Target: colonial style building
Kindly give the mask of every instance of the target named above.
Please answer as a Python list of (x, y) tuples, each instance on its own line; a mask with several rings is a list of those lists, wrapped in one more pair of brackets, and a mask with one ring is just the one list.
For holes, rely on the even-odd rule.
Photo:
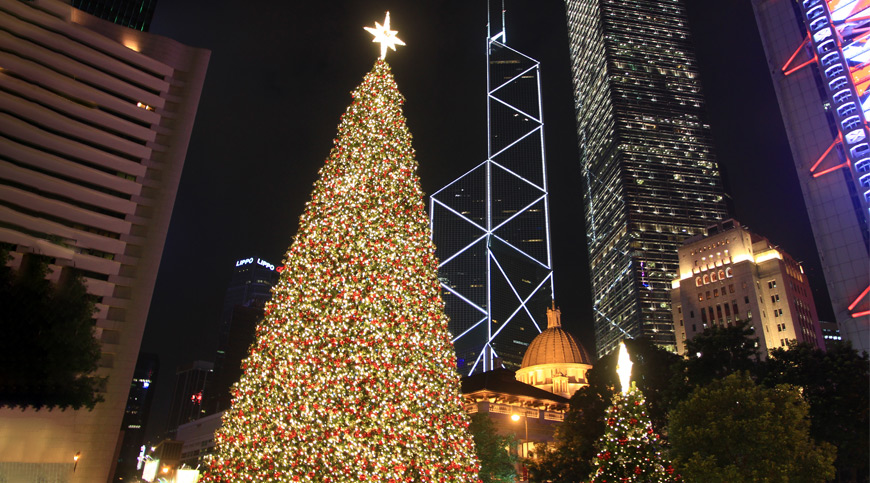
[[(527, 459), (537, 443), (553, 442), (556, 429), (563, 421), (569, 406), (569, 399), (578, 390), (587, 385), (586, 373), (591, 367), (589, 354), (575, 338), (561, 327), (560, 310), (554, 306), (547, 311), (548, 327), (533, 340), (524, 356), (522, 366), (516, 373), (505, 368), (479, 373), (463, 378), (462, 391), (466, 411), (470, 414), (485, 412), (495, 424), (498, 431), (503, 434), (513, 434), (519, 442), (518, 455)], [(520, 471), (522, 482), (526, 473)]]
[(752, 326), (759, 343), (760, 352), (764, 357), (769, 349), (786, 346), (790, 340), (809, 343), (824, 349), (824, 341), (810, 287), (801, 266), (786, 253), (765, 238), (749, 231), (734, 220), (730, 219), (707, 228), (705, 235), (698, 235), (687, 240), (678, 251), (681, 276), (672, 283), (672, 312), (679, 354), (685, 353), (687, 341), (708, 328), (715, 326), (730, 326), (742, 321)]
[(530, 345), (524, 356), (521, 368), (516, 373), (517, 380), (569, 399), (578, 390), (587, 385), (586, 372), (592, 368), (590, 355), (572, 336), (561, 327), (561, 311), (554, 306), (547, 310), (548, 328), (536, 337)]

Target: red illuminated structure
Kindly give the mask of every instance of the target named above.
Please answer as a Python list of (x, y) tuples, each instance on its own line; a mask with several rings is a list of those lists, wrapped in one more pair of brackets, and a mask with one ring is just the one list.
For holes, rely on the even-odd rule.
[[(835, 116), (838, 133), (830, 146), (810, 169), (814, 178), (836, 171), (841, 168), (853, 168), (857, 183), (862, 188), (865, 210), (870, 208), (870, 140), (865, 113), (870, 107), (867, 89), (870, 84), (870, 22), (870, 0), (805, 0), (799, 3), (807, 28), (806, 36), (782, 68), (784, 75), (788, 76), (808, 65), (816, 63)], [(829, 156), (836, 145), (842, 146), (843, 157)], [(796, 60), (802, 54), (811, 57), (795, 66)]]
[(819, 253), (837, 321), (845, 338), (850, 339), (856, 348), (867, 350), (870, 337), (870, 271), (870, 144), (867, 117), (870, 107), (870, 0), (752, 0), (763, 44), (772, 69), (772, 78), (779, 102)]

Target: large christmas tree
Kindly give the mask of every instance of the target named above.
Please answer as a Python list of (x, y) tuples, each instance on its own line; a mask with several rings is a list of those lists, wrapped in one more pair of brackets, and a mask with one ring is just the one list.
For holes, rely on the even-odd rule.
[(625, 345), (621, 343), (619, 360), (617, 369), (623, 390), (615, 394), (612, 405), (608, 409), (605, 416), (605, 432), (596, 444), (597, 454), (593, 461), (594, 471), (590, 478), (592, 482), (603, 483), (638, 482), (664, 482), (679, 481), (679, 476), (674, 474), (674, 469), (664, 457), (661, 446), (660, 436), (654, 432), (651, 421), (645, 410), (645, 401), (641, 392), (634, 383), (630, 383), (631, 365)]
[[(403, 101), (388, 64), (381, 58), (352, 94), (353, 100), (341, 120), (334, 145), (300, 221), (299, 230), (285, 258), (285, 264), (248, 358), (243, 363), (244, 374), (233, 390), (233, 402), (217, 435), (217, 452), (206, 475), (207, 482), (364, 481), (464, 482), (477, 480), (478, 465), (460, 401), (458, 374), (454, 370), (454, 355), (437, 278), (437, 270), (409, 132), (401, 110)], [(388, 18), (380, 33), (391, 33)]]

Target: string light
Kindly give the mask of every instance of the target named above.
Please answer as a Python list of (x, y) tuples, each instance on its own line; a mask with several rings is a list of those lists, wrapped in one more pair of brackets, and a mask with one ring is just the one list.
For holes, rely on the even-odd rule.
[(625, 345), (621, 342), (619, 348), (619, 358), (617, 372), (620, 377), (623, 391), (615, 394), (611, 405), (605, 413), (605, 432), (596, 443), (597, 454), (593, 459), (593, 467), (592, 482), (664, 482), (679, 481), (680, 477), (662, 453), (660, 436), (654, 432), (651, 421), (646, 412), (646, 402), (641, 392), (634, 383), (630, 383), (631, 364)]
[(243, 363), (244, 376), (232, 389), (233, 401), (216, 436), (218, 451), (210, 463), (205, 482), (255, 481), (260, 482), (308, 481), (477, 482), (478, 465), (460, 399), (458, 374), (454, 369), (454, 355), (437, 277), (437, 264), (430, 236), (410, 133), (401, 110), (403, 100), (387, 63), (379, 59), (352, 95), (353, 100), (341, 120), (333, 148), (321, 171), (280, 274), (248, 358)]

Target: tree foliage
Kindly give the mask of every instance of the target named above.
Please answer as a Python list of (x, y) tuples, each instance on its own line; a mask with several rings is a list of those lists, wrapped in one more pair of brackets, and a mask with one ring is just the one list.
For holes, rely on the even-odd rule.
[(437, 275), (437, 267), (410, 133), (401, 106), (404, 101), (387, 62), (379, 59), (352, 95), (353, 99), (340, 121), (334, 144), (300, 220), (298, 232), (285, 256), (282, 270), (244, 366), (244, 373), (232, 390), (233, 402), (216, 434), (217, 449), (203, 481), (216, 482), (262, 481), (355, 482), (361, 481), (476, 482), (479, 470), (461, 401), (459, 376)]
[(670, 414), (669, 437), (672, 458), (677, 469), (688, 481), (723, 482), (775, 482), (798, 481), (814, 482), (830, 480), (834, 475), (833, 463), (837, 449), (828, 443), (816, 444), (810, 436), (808, 414), (809, 408), (794, 387), (785, 385), (768, 388), (756, 385), (746, 372), (733, 374), (696, 389)]
[(572, 396), (569, 408), (564, 421), (557, 429), (555, 435), (555, 444), (538, 444), (531, 460), (526, 463), (531, 481), (549, 481), (555, 483), (566, 483), (580, 481), (586, 478), (592, 471), (592, 459), (595, 454), (594, 442), (605, 432), (604, 415), (612, 397), (612, 389), (600, 382), (605, 373), (601, 370), (594, 374), (590, 371), (587, 376), (592, 384), (579, 390)]
[[(616, 372), (617, 355), (615, 351), (596, 361), (586, 375), (589, 386), (582, 388), (573, 395), (564, 421), (556, 431), (555, 443), (551, 445), (540, 445), (535, 452), (536, 459), (528, 464), (531, 481), (571, 482), (584, 480), (592, 471), (592, 460), (596, 453), (594, 444), (605, 432), (605, 413), (611, 403), (618, 380)], [(625, 341), (633, 363), (632, 377), (646, 398), (646, 411), (650, 418), (654, 429), (659, 433), (667, 426), (667, 414), (672, 398), (670, 383), (673, 365), (679, 362), (679, 357), (656, 346), (646, 338)]]
[(486, 413), (476, 413), (471, 416), (471, 421), (468, 429), (474, 441), (476, 454), (480, 464), (479, 478), (484, 483), (513, 483), (517, 479), (516, 463), (518, 458), (511, 449), (516, 447), (516, 438), (511, 435), (499, 435), (493, 422)]
[(870, 379), (867, 353), (859, 354), (847, 343), (834, 344), (824, 351), (803, 343), (790, 345), (788, 349), (773, 349), (765, 366), (764, 384), (771, 387), (781, 384), (790, 384), (800, 388), (803, 399), (809, 404), (810, 434), (818, 441), (826, 441), (837, 447), (837, 459), (835, 463), (841, 481), (867, 481), (870, 455), (870, 398), (868, 394)]
[(687, 342), (686, 357), (682, 363), (682, 369), (681, 373), (688, 388), (694, 388), (706, 385), (714, 380), (723, 378), (734, 373), (744, 371), (754, 375), (758, 373), (758, 340), (755, 336), (753, 327), (743, 322), (739, 322), (735, 325), (727, 327), (717, 326), (710, 327)]
[(594, 482), (604, 483), (617, 482), (663, 482), (676, 481), (680, 478), (674, 474), (674, 469), (663, 453), (661, 437), (654, 430), (647, 412), (646, 402), (641, 391), (633, 383), (627, 394), (617, 393), (613, 398), (612, 405), (606, 410), (605, 431), (596, 443), (596, 454), (593, 460), (593, 469), (590, 479)]
[(18, 273), (5, 265), (9, 252), (0, 250), (0, 360), (0, 406), (12, 407), (93, 409), (103, 398), (99, 391), (105, 382), (105, 378), (95, 376), (100, 356), (100, 343), (95, 339), (93, 314), (95, 309), (80, 276), (65, 277), (58, 285), (47, 280), (49, 258), (29, 254)]

